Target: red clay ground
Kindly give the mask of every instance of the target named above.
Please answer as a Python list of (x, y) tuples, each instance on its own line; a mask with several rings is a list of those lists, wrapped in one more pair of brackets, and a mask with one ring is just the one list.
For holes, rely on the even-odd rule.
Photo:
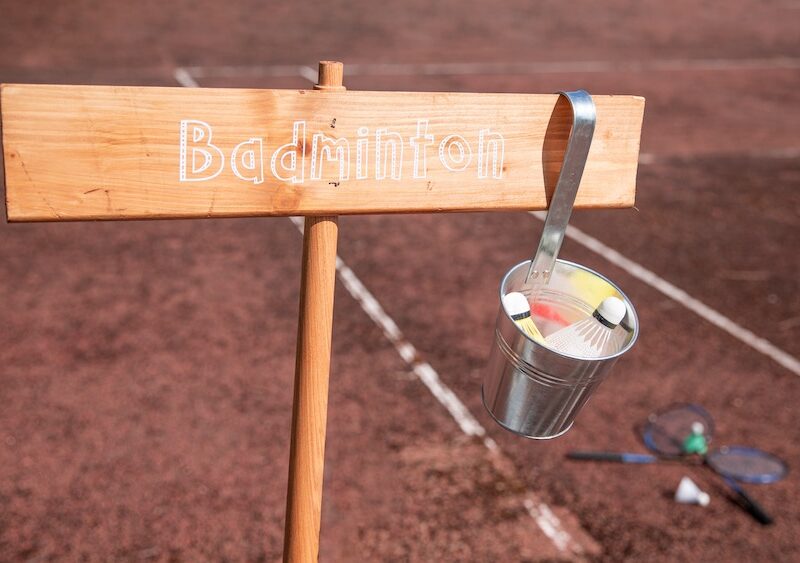
[[(522, 506), (531, 491), (553, 508), (576, 535), (570, 512), (600, 546), (594, 560), (787, 561), (800, 558), (794, 523), (800, 519), (800, 492), (795, 475), (776, 485), (748, 488), (776, 518), (776, 525), (763, 529), (730, 504), (712, 476), (684, 467), (599, 466), (564, 462), (569, 448), (642, 449), (631, 428), (651, 410), (680, 399), (701, 402), (715, 415), (720, 442), (752, 444), (777, 452), (798, 468), (800, 378), (570, 240), (561, 256), (592, 266), (618, 282), (637, 304), (643, 327), (640, 342), (599, 391), (566, 438), (547, 443), (528, 442), (507, 434), (491, 422), (480, 404), (479, 388), (495, 313), (496, 286), (504, 270), (530, 254), (542, 224), (524, 213), (342, 218), (340, 253), (409, 338), (499, 443), (510, 467), (461, 432), (350, 296), (338, 287), (321, 555), (323, 560), (541, 560), (567, 558), (544, 536)], [(285, 493), (300, 237), (286, 219), (234, 220), (0, 226), (0, 560), (274, 560), (280, 556)], [(533, 10), (528, 3), (352, 3), (275, 7), (254, 3), (141, 3), (129, 13), (116, 4), (87, 2), (41, 6), (0, 0), (0, 81), (171, 84), (176, 65), (310, 64), (323, 57), (355, 62), (742, 59), (800, 56), (794, 4), (740, 1), (697, 8), (694, 3), (551, 3)], [(641, 93), (648, 98), (642, 151), (655, 156), (639, 173), (638, 211), (577, 212), (574, 224), (798, 357), (800, 165), (778, 151), (797, 150), (798, 73), (793, 69), (546, 74), (538, 76), (346, 77), (352, 89), (406, 89), (538, 92), (583, 86), (598, 93)], [(713, 495), (708, 509), (675, 505), (668, 496), (687, 472)], [(203, 86), (308, 87), (301, 80), (211, 78), (201, 80)]]
[[(300, 237), (288, 220), (194, 222), (3, 226), (3, 297), (3, 460), (0, 479), (3, 500), (1, 558), (182, 559), (274, 560), (280, 556), (289, 428)], [(381, 559), (400, 557), (427, 560), (452, 557), (497, 560), (560, 554), (538, 531), (523, 506), (525, 495), (518, 478), (495, 462), (484, 447), (465, 438), (449, 416), (408, 370), (391, 346), (346, 293), (337, 293), (335, 379), (332, 383), (323, 558), (334, 560)], [(484, 527), (485, 517), (497, 523)]]

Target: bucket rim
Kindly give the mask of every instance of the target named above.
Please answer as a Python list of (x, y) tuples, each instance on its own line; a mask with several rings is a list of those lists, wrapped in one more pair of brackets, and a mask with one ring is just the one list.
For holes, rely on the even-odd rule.
[[(613, 287), (620, 295), (633, 316), (635, 321), (633, 334), (625, 347), (613, 354), (596, 357), (587, 357), (562, 353), (541, 344), (532, 339), (512, 320), (516, 330), (526, 338), (534, 345), (540, 347), (548, 352), (570, 360), (591, 361), (602, 362), (620, 357), (630, 350), (637, 341), (639, 334), (639, 319), (635, 307), (629, 297), (611, 280), (591, 268), (575, 262), (558, 258), (555, 265), (561, 264), (577, 268), (601, 279)], [(507, 318), (511, 319), (502, 304), (503, 290), (510, 275), (523, 266), (528, 266), (531, 262), (530, 258), (521, 262), (510, 268), (503, 277), (500, 283), (499, 289), (500, 309)]]

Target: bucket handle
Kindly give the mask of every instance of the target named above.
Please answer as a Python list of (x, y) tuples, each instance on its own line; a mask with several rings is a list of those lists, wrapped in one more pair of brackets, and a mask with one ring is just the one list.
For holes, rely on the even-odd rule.
[(596, 118), (595, 106), (590, 94), (582, 89), (577, 91), (559, 92), (570, 104), (573, 114), (573, 121), (560, 172), (546, 217), (543, 232), (523, 285), (523, 292), (534, 294), (536, 289), (548, 283), (552, 274), (560, 248), (562, 244), (586, 162), (594, 133)]

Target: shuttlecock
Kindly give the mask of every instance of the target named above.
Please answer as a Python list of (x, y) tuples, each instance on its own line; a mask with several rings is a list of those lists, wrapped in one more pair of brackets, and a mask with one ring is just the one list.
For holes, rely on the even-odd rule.
[(708, 450), (707, 440), (705, 434), (705, 427), (702, 422), (696, 421), (691, 424), (691, 434), (685, 438), (682, 445), (682, 449), (685, 454), (697, 454), (704, 455)]
[(589, 358), (605, 356), (618, 352), (622, 345), (619, 338), (615, 337), (614, 330), (626, 314), (626, 304), (618, 298), (612, 296), (604, 299), (590, 317), (572, 324), (548, 336), (545, 340), (547, 346), (559, 352), (570, 355)]
[(531, 307), (526, 297), (522, 293), (516, 292), (512, 292), (505, 295), (502, 299), (503, 306), (508, 314), (524, 333), (532, 339), (540, 343), (544, 343), (544, 339), (531, 317)]
[(606, 297), (615, 296), (617, 292), (611, 284), (594, 274), (578, 269), (576, 269), (569, 274), (569, 281), (573, 287), (574, 294), (591, 307), (597, 307)]
[(633, 313), (630, 305), (626, 302), (624, 302), (626, 310), (625, 314), (617, 327), (612, 330), (612, 337), (613, 345), (617, 350), (621, 350), (630, 339), (631, 336), (634, 331)]
[(676, 502), (684, 504), (697, 504), (701, 506), (707, 506), (710, 501), (710, 496), (699, 488), (688, 476), (684, 476), (681, 480), (675, 493), (674, 498)]

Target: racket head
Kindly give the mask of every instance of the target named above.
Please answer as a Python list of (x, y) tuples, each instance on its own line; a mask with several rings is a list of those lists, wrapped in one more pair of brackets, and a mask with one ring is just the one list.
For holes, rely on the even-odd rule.
[(684, 441), (692, 432), (692, 425), (698, 422), (703, 425), (706, 442), (710, 444), (714, 431), (714, 424), (713, 419), (707, 411), (699, 405), (688, 403), (676, 403), (662, 410), (652, 413), (642, 429), (642, 437), (646, 447), (664, 457), (680, 457), (685, 455), (683, 448)]
[(721, 475), (744, 483), (763, 484), (772, 483), (782, 479), (788, 474), (788, 465), (782, 460), (773, 454), (756, 448), (741, 446), (723, 446), (718, 449), (708, 453), (706, 457), (706, 463)]

